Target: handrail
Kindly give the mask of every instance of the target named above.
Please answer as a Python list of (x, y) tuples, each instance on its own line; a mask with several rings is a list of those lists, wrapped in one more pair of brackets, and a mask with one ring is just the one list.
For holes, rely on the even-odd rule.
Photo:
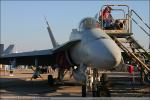
[[(142, 22), (143, 22), (145, 26), (147, 26), (148, 29), (149, 27), (149, 32), (150, 32), (150, 26), (148, 25), (147, 24), (134, 10), (131, 10), (131, 14), (130, 16), (128, 14), (129, 18), (130, 17), (130, 20), (131, 19), (142, 29), (149, 37), (149, 45), (150, 43), (150, 33), (147, 32), (146, 30), (145, 32), (145, 29), (140, 25), (132, 18), (131, 17), (133, 12)], [(149, 48), (149, 50), (150, 50), (150, 49)]]
[(150, 37), (150, 35), (142, 26), (137, 23), (138, 22), (134, 20), (136, 19), (134, 19), (130, 16), (128, 14), (128, 17), (134, 21), (146, 34)]
[(133, 10), (131, 10), (131, 15), (133, 11), (133, 13), (144, 23), (150, 30), (150, 26), (147, 25), (147, 23), (145, 23), (141, 17)]
[[(103, 10), (103, 7), (105, 7), (105, 6), (124, 6), (127, 7), (128, 12), (127, 10), (128, 14), (129, 14), (129, 6), (128, 5), (103, 5), (100, 10), (100, 8), (99, 15), (100, 15), (100, 13), (102, 13)], [(103, 20), (102, 20), (101, 25), (103, 29)], [(103, 18), (102, 19), (103, 19)]]
[(122, 9), (112, 9), (112, 11), (117, 10), (115, 11), (119, 10), (117, 11), (122, 11), (124, 15), (124, 18), (126, 17), (125, 14), (126, 15), (124, 10)]
[(132, 57), (133, 58), (137, 61), (149, 72), (150, 72), (150, 68), (143, 62), (138, 58), (137, 59), (136, 55), (129, 51), (124, 45), (120, 43), (118, 39), (115, 37), (113, 37), (116, 42), (117, 42), (118, 46), (128, 54), (129, 53)]
[[(131, 37), (126, 38), (129, 39), (131, 39), (135, 44), (136, 42), (136, 46), (137, 44), (146, 54), (149, 60), (150, 58), (150, 54), (138, 43), (134, 38), (130, 36)], [(138, 49), (138, 51), (139, 51), (139, 50)]]

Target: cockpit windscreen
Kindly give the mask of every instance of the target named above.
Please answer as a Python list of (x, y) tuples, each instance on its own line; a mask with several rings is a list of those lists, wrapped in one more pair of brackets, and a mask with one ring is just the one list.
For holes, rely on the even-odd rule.
[(88, 17), (90, 18), (85, 18), (82, 20), (81, 21), (79, 25), (79, 30), (82, 31), (86, 29), (96, 28), (97, 26), (97, 20), (93, 18)]

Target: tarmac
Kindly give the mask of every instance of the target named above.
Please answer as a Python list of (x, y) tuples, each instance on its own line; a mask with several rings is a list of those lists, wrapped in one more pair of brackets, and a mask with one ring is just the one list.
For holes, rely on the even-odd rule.
[[(82, 97), (81, 90), (82, 89), (81, 84), (80, 84), (72, 78), (70, 80), (70, 73), (67, 73), (64, 79), (63, 84), (59, 84), (49, 85), (47, 82), (47, 75), (49, 74), (41, 74), (41, 76), (45, 79), (43, 80), (40, 78), (33, 80), (31, 80), (31, 79), (33, 72), (32, 70), (28, 69), (16, 69), (13, 74), (13, 76), (9, 76), (9, 72), (5, 71), (1, 71), (0, 75), (0, 98), (4, 99), (5, 98), (9, 98), (18, 97), (16, 98), (25, 97), (31, 97), (29, 98), (38, 97)], [(135, 82), (132, 81), (132, 75), (131, 75), (127, 72), (107, 72), (109, 82), (108, 83), (108, 89), (111, 96), (112, 97), (150, 97), (150, 85), (146, 83), (145, 84), (141, 84), (140, 80), (139, 75), (137, 72), (135, 75)], [(91, 92), (87, 92), (87, 97), (92, 97)], [(58, 74), (54, 73), (54, 78), (58, 76), (56, 75)], [(106, 97), (106, 95), (102, 96), (105, 97)]]

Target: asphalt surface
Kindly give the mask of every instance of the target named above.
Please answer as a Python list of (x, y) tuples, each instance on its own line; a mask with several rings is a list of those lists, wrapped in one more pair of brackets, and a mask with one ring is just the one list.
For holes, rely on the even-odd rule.
[[(10, 97), (20, 96), (33, 97), (81, 97), (81, 85), (78, 83), (72, 78), (70, 80), (70, 74), (68, 73), (65, 77), (64, 82), (65, 83), (61, 84), (48, 85), (47, 80), (47, 75), (49, 74), (42, 74), (43, 80), (40, 78), (31, 81), (31, 77), (33, 72), (32, 70), (24, 70), (18, 69), (20, 70), (15, 70), (13, 76), (9, 76), (9, 73), (7, 72), (1, 71), (0, 84), (0, 96), (1, 98)], [(135, 82), (132, 81), (132, 75), (126, 72), (108, 72), (108, 79), (109, 81), (107, 86), (108, 92), (109, 92), (111, 97), (150, 97), (150, 85), (146, 83), (145, 84), (141, 84), (140, 79), (138, 73), (135, 76)], [(87, 95), (88, 97), (92, 97), (91, 92), (88, 92)], [(54, 78), (58, 76), (56, 75), (58, 74), (54, 73)], [(103, 94), (104, 98), (106, 96), (105, 93)]]

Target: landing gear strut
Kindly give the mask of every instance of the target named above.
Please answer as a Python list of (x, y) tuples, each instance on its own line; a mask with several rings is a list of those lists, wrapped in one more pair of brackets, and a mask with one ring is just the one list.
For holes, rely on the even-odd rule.
[[(89, 74), (90, 78), (88, 78), (88, 84), (87, 85), (83, 84), (82, 85), (82, 97), (88, 96), (86, 94), (88, 90), (89, 89), (89, 91), (91, 91), (93, 97), (100, 97), (101, 96), (110, 97), (110, 94), (106, 84), (107, 84), (108, 80), (107, 76), (104, 72), (101, 77), (98, 76), (100, 76), (97, 69), (93, 69), (93, 72)], [(88, 88), (86, 87), (90, 87)]]
[[(98, 70), (96, 69), (95, 68), (93, 69), (93, 84), (92, 84), (92, 95), (93, 95), (93, 97), (97, 97), (98, 96), (98, 92), (100, 92), (100, 89), (98, 87), (99, 87), (99, 80), (98, 80), (98, 77), (99, 75), (98, 75)], [(99, 90), (98, 89), (99, 89)]]

